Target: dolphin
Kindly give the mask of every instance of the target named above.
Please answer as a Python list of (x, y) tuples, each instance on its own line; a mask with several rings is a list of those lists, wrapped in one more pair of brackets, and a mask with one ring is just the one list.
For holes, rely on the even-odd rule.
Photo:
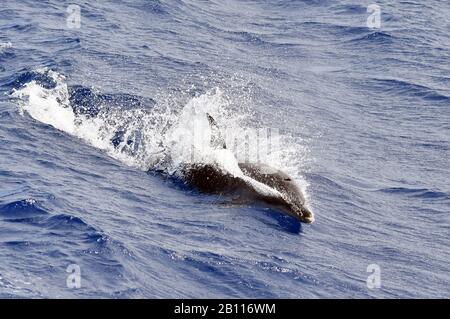
[[(275, 210), (289, 215), (304, 223), (310, 223), (314, 222), (314, 215), (311, 210), (306, 207), (305, 198), (301, 191), (292, 178), (284, 172), (264, 164), (254, 163), (237, 163), (237, 167), (231, 170), (216, 164), (206, 163), (192, 163), (194, 164), (184, 165), (182, 171), (186, 183), (192, 186), (201, 192), (212, 194), (228, 195), (232, 196), (234, 202), (245, 203), (262, 203)], [(218, 152), (225, 151), (226, 145), (215, 120), (212, 116), (206, 113), (211, 129), (211, 146), (217, 149)]]

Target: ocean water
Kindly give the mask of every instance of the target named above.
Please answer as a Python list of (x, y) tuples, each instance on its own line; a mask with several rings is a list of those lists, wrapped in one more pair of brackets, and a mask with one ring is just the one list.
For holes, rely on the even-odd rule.
[[(198, 298), (409, 298), (450, 297), (450, 3), (446, 1), (378, 1), (381, 28), (368, 28), (371, 1), (327, 0), (296, 1), (264, 0), (241, 1), (141, 0), (79, 2), (79, 7), (67, 7), (77, 1), (2, 0), (0, 8), (0, 297), (25, 298)], [(290, 173), (303, 190), (317, 221), (309, 226), (260, 205), (231, 205), (216, 196), (202, 194), (184, 184), (177, 172), (189, 154), (193, 129), (208, 133), (204, 113), (211, 113), (225, 132), (247, 139), (231, 150), (233, 158), (221, 158), (225, 166), (234, 159), (256, 154), (260, 161)], [(196, 138), (196, 149), (201, 149), (201, 160), (211, 160), (208, 138)]]

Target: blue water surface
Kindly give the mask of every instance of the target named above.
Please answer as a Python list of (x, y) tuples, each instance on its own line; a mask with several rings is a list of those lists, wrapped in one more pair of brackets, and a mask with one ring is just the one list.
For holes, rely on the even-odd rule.
[[(367, 28), (370, 1), (330, 0), (303, 1), (259, 0), (248, 1), (138, 0), (116, 1), (2, 0), (0, 11), (0, 297), (113, 298), (221, 297), (244, 298), (387, 298), (450, 297), (450, 17), (450, 2), (377, 0), (381, 13), (381, 29)], [(290, 160), (308, 183), (307, 194), (317, 222), (307, 226), (264, 207), (223, 205), (212, 196), (203, 195), (162, 174), (131, 166), (79, 137), (38, 120), (20, 109), (21, 101), (12, 93), (33, 82), (49, 91), (59, 84), (47, 73), (48, 69), (64, 76), (75, 113), (96, 116), (98, 104), (115, 110), (139, 108), (151, 111), (162, 99), (180, 108), (192, 98), (219, 87), (238, 108), (251, 109), (249, 126), (278, 128), (293, 138), (299, 150), (309, 150), (300, 158)], [(77, 264), (81, 272), (81, 288), (67, 286), (67, 266)], [(80, 28), (67, 23), (69, 4), (78, 4), (81, 10)], [(367, 286), (369, 264), (380, 270), (380, 287)], [(120, 132), (110, 142), (119, 144), (124, 141)]]

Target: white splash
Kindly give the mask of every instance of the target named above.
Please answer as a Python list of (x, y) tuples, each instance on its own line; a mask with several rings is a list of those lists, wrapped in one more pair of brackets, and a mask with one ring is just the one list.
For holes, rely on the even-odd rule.
[[(260, 134), (245, 125), (246, 113), (237, 115), (230, 106), (229, 98), (218, 88), (193, 98), (183, 107), (178, 109), (169, 107), (161, 101), (150, 109), (112, 110), (101, 112), (95, 117), (88, 117), (74, 113), (69, 100), (69, 91), (64, 76), (48, 69), (40, 69), (35, 72), (47, 75), (57, 86), (48, 90), (35, 81), (28, 82), (23, 88), (14, 91), (12, 95), (19, 99), (20, 112), (28, 114), (37, 121), (47, 124), (83, 140), (91, 145), (104, 151), (114, 158), (127, 164), (144, 170), (153, 169), (161, 170), (169, 174), (176, 174), (182, 165), (188, 163), (204, 163), (213, 164), (231, 174), (241, 177), (260, 192), (269, 193), (274, 196), (280, 195), (277, 191), (243, 175), (237, 161), (249, 155), (243, 154), (245, 147), (221, 149), (211, 147), (211, 128), (206, 115), (207, 113), (213, 116), (229, 142), (250, 135), (253, 144)], [(264, 157), (264, 163), (287, 172), (295, 178), (305, 195), (307, 184), (298, 171), (299, 153), (296, 144), (284, 142), (284, 137), (274, 134), (271, 147), (271, 153)], [(111, 142), (116, 132), (126, 127), (124, 139), (116, 148)], [(267, 139), (262, 139), (258, 141), (258, 148), (267, 148)], [(139, 140), (133, 137), (139, 131)], [(275, 138), (280, 140), (274, 143)], [(131, 145), (127, 142), (132, 141)]]
[(12, 48), (12, 44), (9, 40), (8, 42), (0, 43), (0, 51), (4, 49), (7, 49)]

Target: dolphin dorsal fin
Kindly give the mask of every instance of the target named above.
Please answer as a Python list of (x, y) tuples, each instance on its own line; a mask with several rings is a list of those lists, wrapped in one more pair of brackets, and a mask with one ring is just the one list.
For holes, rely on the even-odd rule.
[(211, 129), (211, 139), (210, 141), (211, 147), (215, 148), (219, 148), (226, 149), (226, 143), (224, 139), (221, 134), (220, 129), (215, 120), (209, 113), (206, 113), (207, 118)]

